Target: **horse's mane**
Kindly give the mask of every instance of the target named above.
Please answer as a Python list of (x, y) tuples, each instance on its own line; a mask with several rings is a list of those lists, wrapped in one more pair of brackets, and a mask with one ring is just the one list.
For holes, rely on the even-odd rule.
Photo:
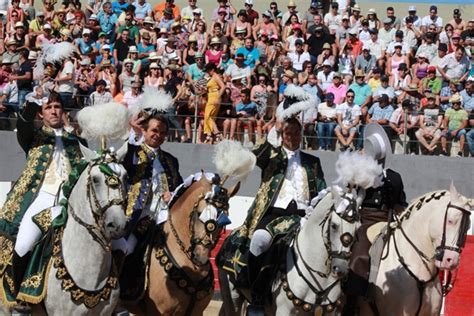
[[(183, 183), (176, 188), (172, 195), (171, 201), (169, 202), (168, 209), (171, 210), (172, 206), (183, 196), (188, 189), (192, 187), (194, 183), (200, 181), (201, 179), (202, 178), (197, 175), (199, 174), (194, 174), (185, 179)], [(207, 174), (209, 175), (203, 175), (209, 180), (208, 176), (211, 174)]]
[(424, 205), (434, 200), (439, 200), (446, 195), (450, 191), (446, 190), (436, 190), (438, 191), (433, 191), (425, 194), (420, 197), (419, 197), (412, 201), (402, 214), (400, 218), (401, 221), (406, 220), (410, 217), (412, 212), (420, 210)]

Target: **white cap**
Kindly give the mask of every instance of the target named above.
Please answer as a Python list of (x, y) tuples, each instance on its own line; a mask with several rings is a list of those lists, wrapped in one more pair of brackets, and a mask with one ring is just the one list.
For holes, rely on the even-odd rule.
[(91, 34), (91, 30), (86, 28), (85, 28), (82, 33), (83, 35), (87, 34)]
[(51, 29), (52, 28), (50, 24), (46, 23), (45, 25), (44, 23), (43, 29)]
[(106, 44), (104, 45), (103, 45), (101, 49), (104, 50), (110, 50), (110, 45)]
[(416, 8), (416, 6), (412, 5), (413, 6), (409, 6), (408, 11), (417, 11)]
[(245, 0), (245, 4), (253, 5), (253, 0)]
[(331, 62), (327, 59), (325, 59), (322, 65), (325, 66), (331, 66)]
[(138, 53), (137, 47), (135, 46), (130, 46), (129, 49), (129, 53)]
[(98, 16), (95, 14), (91, 14), (89, 18), (89, 20), (98, 20)]

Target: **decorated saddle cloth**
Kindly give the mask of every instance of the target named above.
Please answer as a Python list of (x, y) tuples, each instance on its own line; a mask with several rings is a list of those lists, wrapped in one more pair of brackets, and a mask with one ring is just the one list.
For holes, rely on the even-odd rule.
[[(46, 292), (47, 280), (51, 265), (53, 262), (52, 258), (57, 254), (58, 245), (54, 244), (60, 242), (60, 230), (65, 225), (67, 218), (67, 198), (72, 190), (80, 175), (87, 165), (85, 161), (80, 164), (70, 173), (68, 181), (62, 187), (64, 197), (57, 206), (43, 210), (32, 218), (33, 222), (38, 226), (42, 233), (41, 238), (35, 246), (33, 250), (21, 284), (20, 289), (15, 289), (14, 284), (12, 260), (14, 248), (15, 240), (10, 237), (3, 236), (0, 240), (0, 260), (4, 263), (0, 271), (0, 299), (6, 305), (10, 307), (16, 304), (17, 299), (32, 304), (39, 304), (44, 299)], [(18, 291), (17, 297), (13, 294)]]
[[(272, 235), (272, 245), (266, 252), (259, 257), (260, 264), (257, 266), (252, 266), (252, 269), (256, 269), (260, 270), (264, 267), (272, 271), (270, 278), (274, 278), (279, 270), (280, 266), (285, 264), (286, 256), (286, 252), (292, 241), (296, 232), (300, 226), (301, 217), (297, 215), (291, 215), (289, 216), (281, 216), (269, 222), (264, 228)], [(249, 273), (248, 268), (250, 238), (244, 242), (244, 241), (234, 235), (230, 235), (225, 241), (217, 258), (217, 265), (229, 274), (236, 282), (236, 286), (240, 288), (249, 288), (251, 285), (251, 280), (248, 279)], [(231, 256), (232, 260), (224, 260), (224, 258)]]

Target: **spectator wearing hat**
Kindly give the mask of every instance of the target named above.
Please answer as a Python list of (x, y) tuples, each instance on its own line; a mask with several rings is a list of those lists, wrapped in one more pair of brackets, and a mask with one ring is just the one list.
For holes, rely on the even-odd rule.
[(253, 0), (245, 0), (244, 4), (245, 10), (247, 14), (246, 17), (246, 21), (249, 22), (253, 29), (258, 23), (259, 15), (259, 13), (253, 9)]
[(401, 95), (404, 94), (404, 89), (408, 87), (412, 80), (411, 74), (409, 69), (406, 63), (402, 63), (398, 65), (398, 68), (396, 72), (392, 71), (392, 75), (389, 80), (389, 84), (394, 87), (395, 95), (397, 98), (396, 102), (401, 104), (402, 100), (401, 98), (400, 100)]
[(429, 155), (433, 155), (436, 148), (439, 140), (441, 136), (441, 129), (443, 117), (439, 108), (436, 104), (436, 98), (434, 94), (429, 94), (427, 97), (427, 103), (425, 107), (421, 110), (419, 117), (419, 124), (420, 128), (415, 133), (416, 137), (422, 146), (423, 150), (427, 152)]
[(348, 31), (349, 37), (347, 41), (346, 40), (346, 45), (350, 45), (352, 49), (352, 55), (356, 58), (362, 53), (362, 49), (364, 44), (358, 37), (359, 32), (357, 28), (352, 28)]
[(186, 16), (190, 17), (191, 21), (193, 21), (194, 17), (193, 13), (195, 9), (196, 10), (199, 10), (201, 14), (199, 15), (203, 16), (204, 14), (203, 9), (197, 6), (197, 1), (199, 0), (188, 0), (188, 5), (182, 8), (180, 13), (181, 17), (185, 17)]
[(95, 48), (94, 41), (91, 37), (91, 30), (90, 30), (86, 28), (82, 32), (82, 37), (75, 40), (74, 43), (80, 55), (85, 56), (90, 56), (95, 53), (97, 52)]
[(122, 104), (123, 104), (128, 108), (131, 113), (135, 113), (138, 112), (140, 102), (143, 92), (141, 83), (139, 79), (135, 80), (137, 81), (132, 82), (131, 86), (129, 90), (123, 94)]
[(442, 81), (440, 78), (436, 77), (436, 67), (434, 66), (428, 66), (427, 76), (421, 80), (420, 85), (420, 90), (424, 92), (427, 92), (432, 93), (436, 95), (439, 95), (442, 87)]
[(309, 7), (307, 11), (304, 12), (302, 22), (302, 28), (306, 33), (314, 24), (314, 16), (319, 15), (318, 8), (318, 1), (316, 0), (312, 0)]
[(118, 91), (116, 83), (118, 81), (117, 78), (116, 68), (111, 66), (113, 65), (112, 64), (110, 60), (106, 59), (99, 64), (98, 65), (98, 70), (97, 79), (100, 80), (104, 80), (106, 83), (106, 90), (110, 92), (112, 96), (116, 95)]
[(417, 15), (417, 11), (416, 6), (412, 5), (408, 7), (408, 15), (404, 17), (403, 22), (406, 25), (409, 18), (411, 19), (411, 23), (417, 28), (421, 30), (421, 24), (422, 18)]
[(98, 15), (98, 19), (100, 27), (102, 32), (106, 33), (109, 40), (111, 40), (115, 39), (116, 34), (115, 36), (116, 25), (118, 22), (118, 16), (113, 13), (112, 4), (109, 2), (107, 2), (103, 4), (102, 10), (99, 11)]
[(52, 32), (52, 28), (50, 24), (46, 23), (43, 27), (43, 33), (37, 36), (36, 38), (35, 47), (38, 49), (42, 47), (43, 45), (48, 44), (53, 44), (56, 40)]
[[(161, 17), (158, 21), (158, 27), (161, 28), (166, 28), (166, 30), (170, 32), (172, 28), (172, 26), (176, 21), (174, 17), (173, 18), (173, 13), (172, 9), (168, 8), (165, 8)], [(196, 18), (196, 22), (197, 24), (197, 20)]]
[(337, 2), (333, 2), (330, 4), (330, 8), (329, 12), (324, 15), (324, 23), (329, 29), (331, 35), (335, 35), (338, 28), (341, 24), (342, 20), (342, 16), (338, 13), (339, 8), (339, 4)]
[(141, 36), (141, 40), (139, 44), (137, 46), (138, 53), (138, 57), (143, 61), (146, 66), (150, 63), (148, 59), (150, 53), (155, 52), (156, 52), (156, 48), (155, 47), (151, 42), (151, 35), (147, 32), (143, 32)]
[(320, 150), (331, 150), (333, 146), (334, 134), (334, 130), (337, 124), (337, 115), (336, 110), (337, 106), (334, 102), (335, 97), (333, 93), (329, 92), (325, 96), (325, 102), (319, 104), (318, 107), (317, 130), (319, 142), (319, 146)]
[(345, 151), (349, 148), (357, 133), (358, 126), (359, 126), (361, 114), (361, 110), (360, 106), (354, 103), (355, 93), (350, 88), (346, 94), (346, 102), (336, 106), (337, 124), (335, 128), (335, 133), (338, 140), (341, 144), (341, 151)]
[(117, 64), (118, 65), (120, 66), (125, 59), (127, 58), (129, 51), (130, 46), (134, 46), (135, 42), (130, 39), (129, 34), (130, 36), (130, 31), (126, 28), (122, 30), (122, 31), (119, 38), (115, 41), (113, 52), (113, 57)]
[(123, 62), (123, 66), (122, 71), (118, 78), (119, 79), (120, 87), (120, 92), (123, 94), (131, 90), (132, 84), (134, 82), (138, 81), (139, 77), (133, 72), (133, 68), (134, 64), (133, 60), (129, 59), (125, 59)]
[(333, 83), (333, 77), (335, 73), (333, 70), (331, 62), (329, 60), (325, 60), (322, 64), (322, 71), (318, 71), (317, 76), (318, 81), (318, 85), (321, 89), (323, 93), (326, 93), (327, 88)]
[(285, 26), (292, 15), (296, 15), (298, 21), (302, 21), (302, 19), (299, 12), (298, 12), (296, 4), (294, 0), (289, 0), (287, 7), (289, 9), (282, 15), (281, 24)]
[(228, 83), (232, 82), (232, 78), (240, 77), (244, 86), (251, 87), (251, 83), (250, 79), (251, 73), (251, 68), (245, 64), (245, 56), (241, 53), (237, 53), (235, 57), (235, 63), (231, 64), (227, 69), (224, 74), (224, 81)]
[(147, 87), (151, 87), (157, 89), (162, 89), (164, 85), (164, 80), (163, 75), (161, 69), (157, 63), (156, 62), (152, 62), (149, 67), (149, 71), (148, 76), (145, 77), (144, 82), (144, 86)]
[(243, 9), (239, 11), (237, 15), (237, 19), (232, 23), (231, 30), (231, 36), (234, 40), (238, 38), (238, 33), (242, 34), (243, 30), (245, 30), (245, 38), (249, 38), (252, 37), (252, 26), (247, 20), (247, 12)]
[(170, 15), (171, 19), (178, 21), (181, 19), (180, 14), (181, 10), (179, 6), (175, 4), (175, 0), (165, 0), (161, 2), (154, 6), (153, 10), (154, 12), (154, 16), (156, 21), (160, 21), (161, 19), (165, 14), (165, 9), (167, 15)]
[(223, 53), (220, 39), (216, 37), (212, 38), (209, 45), (209, 49), (206, 51), (205, 56), (205, 62), (206, 64), (211, 63), (215, 64), (217, 68), (218, 67), (220, 66), (221, 58)]
[(291, 60), (293, 65), (293, 69), (297, 72), (302, 72), (303, 70), (303, 65), (306, 61), (311, 62), (311, 58), (309, 54), (309, 53), (304, 50), (304, 43), (302, 39), (297, 39), (295, 42), (295, 48), (294, 52), (290, 52), (289, 51), (288, 56)]
[(345, 100), (346, 93), (348, 89), (348, 87), (343, 83), (342, 76), (339, 72), (335, 72), (333, 75), (333, 82), (328, 86), (326, 90), (326, 94), (331, 93), (333, 94), (334, 98), (333, 102), (337, 105), (343, 103)]
[(291, 30), (288, 36), (285, 35), (285, 31), (283, 31), (283, 35), (282, 40), (285, 41), (285, 50), (288, 52), (294, 52), (296, 48), (295, 44), (296, 40), (300, 39), (304, 42), (305, 35), (304, 37), (303, 31), (301, 27), (301, 24), (297, 23), (295, 23), (291, 25), (290, 24)]
[(3, 53), (2, 58), (5, 58), (14, 64), (18, 64), (19, 60), (19, 54), (17, 50), (17, 48), (18, 44), (14, 38), (10, 38), (6, 41), (5, 45), (6, 43), (7, 50)]
[(407, 56), (402, 53), (403, 47), (401, 42), (395, 42), (397, 43), (393, 46), (394, 48), (393, 54), (391, 54), (390, 58), (389, 56), (387, 62), (386, 73), (388, 76), (392, 76), (397, 73), (398, 69), (398, 66), (403, 63), (408, 65), (409, 61), (409, 60), (408, 56)]
[(367, 16), (366, 21), (367, 19), (369, 29), (380, 29), (382, 26), (381, 22), (378, 17), (377, 14), (376, 10), (374, 8), (370, 8), (367, 13)]
[[(212, 37), (217, 37), (220, 39), (224, 46), (228, 47), (228, 38), (230, 37), (231, 33), (231, 23), (228, 22), (225, 18), (227, 12), (226, 10), (222, 8), (219, 13), (219, 16), (217, 20), (212, 22), (211, 27)], [(223, 50), (225, 51), (228, 49), (224, 48)]]
[(313, 24), (306, 29), (304, 29), (306, 32), (306, 38), (310, 38), (308, 37), (315, 32), (315, 29), (321, 27), (323, 32), (326, 34), (329, 34), (329, 30), (327, 26), (325, 24), (324, 26), (323, 18), (321, 14), (315, 14), (317, 15), (313, 16)]
[(313, 65), (317, 64), (317, 60), (318, 56), (322, 53), (324, 44), (327, 43), (331, 46), (332, 54), (333, 56), (337, 55), (337, 47), (333, 38), (328, 34), (324, 33), (322, 26), (314, 28), (314, 33), (310, 35), (306, 42), (305, 50), (309, 52)]
[(350, 13), (349, 21), (351, 28), (360, 29), (362, 25), (361, 25), (363, 18), (361, 15), (361, 10), (359, 5), (355, 3), (349, 11)]
[(380, 78), (380, 86), (378, 86), (375, 90), (372, 95), (372, 102), (378, 102), (380, 98), (383, 95), (387, 95), (389, 104), (394, 104), (392, 103), (396, 102), (395, 95), (395, 91), (393, 87), (389, 85), (389, 78), (387, 75), (383, 74)]
[(234, 17), (233, 16), (238, 13), (237, 12), (237, 11), (233, 5), (230, 0), (217, 0), (218, 6), (218, 7), (213, 10), (212, 17), (212, 21), (214, 21), (218, 20), (218, 12), (221, 8), (225, 9), (227, 13), (225, 18), (227, 22), (231, 23), (233, 21)]
[(146, 17), (144, 18), (142, 26), (139, 31), (140, 35), (140, 39), (142, 37), (144, 33), (148, 33), (150, 37), (149, 44), (154, 45), (156, 45), (157, 35), (157, 34), (154, 29), (155, 22), (152, 17)]
[(353, 102), (358, 105), (362, 108), (367, 108), (371, 102), (372, 92), (371, 88), (367, 83), (365, 79), (366, 75), (363, 70), (356, 68), (355, 75), (355, 82), (350, 85), (349, 88), (355, 95)]
[(386, 17), (382, 20), (383, 26), (379, 31), (378, 38), (382, 41), (387, 44), (395, 40), (395, 34), (397, 30), (392, 25), (392, 19), (388, 17)]
[(262, 19), (264, 19), (253, 28), (253, 34), (254, 38), (258, 38), (259, 34), (263, 34), (263, 33), (267, 34), (268, 37), (274, 36), (274, 35), (278, 37), (279, 32), (277, 27), (272, 19), (272, 15), (271, 11), (267, 10), (262, 13)]
[(346, 42), (349, 38), (349, 33), (351, 29), (349, 22), (349, 16), (345, 14), (342, 18), (342, 22), (341, 23), (336, 29), (335, 36), (336, 38), (335, 42), (337, 46), (339, 52), (342, 52), (343, 48), (344, 47)]
[(279, 96), (277, 101), (282, 102), (285, 98), (284, 92), (289, 85), (294, 84), (294, 81), (296, 77), (295, 73), (291, 70), (285, 70), (282, 75), (280, 84), (279, 85), (278, 90), (278, 94)]
[(14, 38), (17, 43), (17, 51), (30, 48), (30, 36), (27, 32), (26, 34), (25, 26), (23, 22), (17, 22), (15, 25), (15, 32), (8, 38)]
[(28, 26), (28, 34), (32, 37), (31, 39), (33, 43), (36, 37), (37, 36), (42, 33), (43, 29), (43, 25), (45, 24), (45, 17), (43, 12), (39, 10), (36, 14), (36, 17), (32, 20), (30, 22)]
[(356, 58), (355, 63), (355, 69), (361, 70), (364, 74), (368, 74), (372, 68), (373, 69), (377, 65), (377, 61), (376, 57), (372, 54), (370, 52), (370, 48), (367, 44), (362, 47), (362, 54), (361, 54)]
[(462, 46), (458, 46), (454, 52), (446, 55), (446, 62), (444, 67), (438, 65), (437, 67), (444, 80), (448, 81), (453, 79), (457, 80), (462, 81), (466, 80), (469, 74), (469, 70), (471, 66), (469, 57), (466, 54), (465, 48)]
[(108, 91), (106, 89), (107, 84), (105, 80), (98, 80), (94, 83), (95, 89), (96, 90), (90, 94), (89, 99), (89, 105), (92, 106), (104, 104), (114, 101), (113, 100), (112, 94)]
[(446, 110), (443, 123), (444, 128), (442, 132), (441, 139), (442, 154), (448, 157), (447, 146), (447, 141), (455, 140), (455, 139), (459, 140), (459, 151), (457, 155), (461, 158), (463, 156), (465, 140), (466, 140), (466, 128), (468, 125), (468, 115), (467, 111), (462, 108), (462, 100), (460, 94), (456, 94), (451, 97), (450, 102), (452, 104), (452, 108)]
[(428, 28), (431, 24), (435, 24), (437, 29), (436, 28), (436, 33), (440, 33), (442, 29), (443, 25), (443, 21), (441, 17), (438, 16), (438, 9), (436, 5), (431, 5), (429, 9), (429, 15), (426, 16), (422, 19), (421, 24), (421, 30), (424, 32), (428, 32)]
[(79, 63), (80, 67), (79, 71), (75, 71), (75, 76), (74, 80), (75, 84), (74, 86), (76, 90), (76, 102), (77, 106), (81, 108), (85, 105), (85, 101), (89, 99), (89, 95), (94, 91), (94, 84), (96, 80), (96, 74), (95, 69), (91, 69), (91, 61), (88, 57), (84, 57)]
[(112, 58), (111, 46), (108, 44), (104, 44), (97, 50), (99, 51), (99, 55), (97, 56), (95, 60), (95, 64), (98, 65), (102, 64), (103, 62), (107, 60), (109, 61), (111, 65), (115, 65), (115, 61), (113, 57)]

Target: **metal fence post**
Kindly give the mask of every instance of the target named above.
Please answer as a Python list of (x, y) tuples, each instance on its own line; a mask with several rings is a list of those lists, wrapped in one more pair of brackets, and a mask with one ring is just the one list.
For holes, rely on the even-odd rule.
[(197, 94), (194, 101), (195, 110), (194, 111), (194, 122), (193, 139), (193, 143), (196, 144), (197, 142), (197, 137), (198, 123), (199, 125), (198, 118), (198, 104), (199, 104), (198, 100), (199, 98)]
[(407, 132), (408, 114), (408, 110), (406, 109), (404, 109), (404, 130), (403, 147), (403, 153), (406, 154), (407, 154)]

